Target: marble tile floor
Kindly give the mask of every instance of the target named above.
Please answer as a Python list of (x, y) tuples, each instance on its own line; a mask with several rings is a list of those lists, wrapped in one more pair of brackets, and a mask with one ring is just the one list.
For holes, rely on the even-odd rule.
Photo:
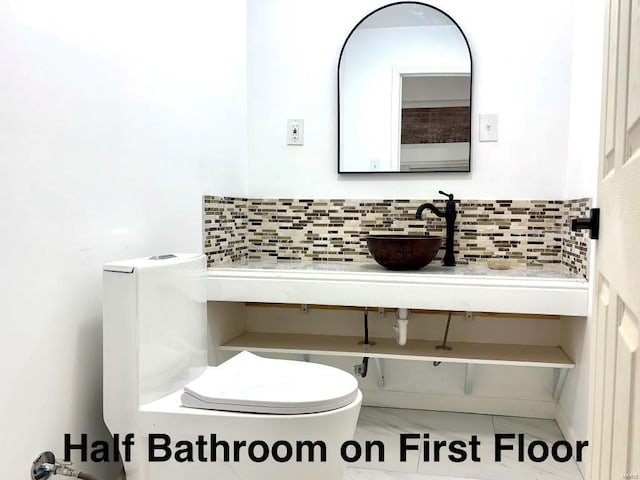
[[(518, 461), (517, 451), (504, 451), (500, 462), (495, 461), (494, 454), (495, 433), (524, 434), (525, 445), (534, 440), (542, 440), (549, 444), (564, 439), (555, 421), (551, 420), (433, 411), (372, 407), (364, 407), (361, 412), (355, 438), (363, 448), (363, 458), (350, 464), (346, 470), (344, 480), (567, 480), (583, 480), (581, 474), (574, 460), (562, 463), (554, 461), (551, 457), (546, 462)], [(452, 441), (457, 440), (466, 442), (467, 460), (460, 462), (453, 462), (447, 458), (450, 452), (447, 447), (443, 449), (439, 461), (434, 462), (434, 440)], [(410, 442), (418, 447), (419, 451), (408, 451), (406, 460), (402, 462), (400, 458), (400, 434), (420, 434), (419, 438)], [(379, 450), (377, 446), (371, 446), (371, 457), (368, 462), (364, 457), (364, 446), (367, 441), (380, 441), (384, 450), (384, 461), (378, 461)], [(476, 435), (478, 443), (476, 451), (479, 462), (472, 461), (469, 443), (472, 435)], [(429, 433), (429, 461), (424, 461), (423, 433)], [(517, 439), (512, 441), (517, 447)]]

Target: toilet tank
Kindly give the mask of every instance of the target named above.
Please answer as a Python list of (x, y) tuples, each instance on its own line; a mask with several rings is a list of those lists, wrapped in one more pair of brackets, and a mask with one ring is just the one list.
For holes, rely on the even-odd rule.
[(109, 263), (104, 266), (103, 277), (103, 356), (105, 421), (110, 428), (129, 423), (139, 406), (174, 392), (199, 375), (206, 368), (207, 354), (206, 292), (206, 256), (198, 254), (177, 254), (150, 257)]

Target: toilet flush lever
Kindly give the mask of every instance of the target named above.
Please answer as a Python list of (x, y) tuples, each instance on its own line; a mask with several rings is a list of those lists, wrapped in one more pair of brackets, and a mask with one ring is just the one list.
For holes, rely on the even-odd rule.
[(590, 212), (590, 218), (576, 218), (572, 219), (571, 226), (571, 230), (575, 232), (579, 230), (586, 229), (590, 230), (590, 239), (599, 239), (600, 212), (600, 208), (592, 208)]

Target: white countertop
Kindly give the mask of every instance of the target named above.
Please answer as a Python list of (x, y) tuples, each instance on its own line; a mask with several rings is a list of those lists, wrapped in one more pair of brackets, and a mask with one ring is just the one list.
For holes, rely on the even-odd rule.
[(398, 307), (443, 310), (548, 314), (586, 316), (588, 311), (588, 281), (571, 273), (563, 265), (556, 264), (540, 267), (515, 266), (507, 270), (493, 270), (484, 265), (475, 264), (446, 267), (434, 263), (416, 271), (390, 271), (373, 262), (252, 261), (216, 265), (207, 271), (208, 299), (214, 301), (230, 301), (340, 305), (379, 307)]

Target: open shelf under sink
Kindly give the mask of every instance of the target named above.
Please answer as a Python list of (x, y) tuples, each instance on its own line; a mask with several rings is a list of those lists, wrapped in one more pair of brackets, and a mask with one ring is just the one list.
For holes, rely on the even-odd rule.
[(421, 340), (408, 340), (406, 346), (399, 346), (393, 338), (375, 338), (375, 345), (360, 345), (361, 337), (305, 334), (290, 334), (246, 332), (221, 345), (220, 349), (228, 351), (239, 351), (246, 350), (257, 352), (312, 354), (335, 356), (367, 357), (406, 360), (451, 362), (458, 363), (483, 364), (555, 368), (566, 369), (575, 368), (575, 364), (560, 347), (504, 344), (453, 342), (448, 344), (454, 348), (448, 351), (435, 349), (442, 342)]

